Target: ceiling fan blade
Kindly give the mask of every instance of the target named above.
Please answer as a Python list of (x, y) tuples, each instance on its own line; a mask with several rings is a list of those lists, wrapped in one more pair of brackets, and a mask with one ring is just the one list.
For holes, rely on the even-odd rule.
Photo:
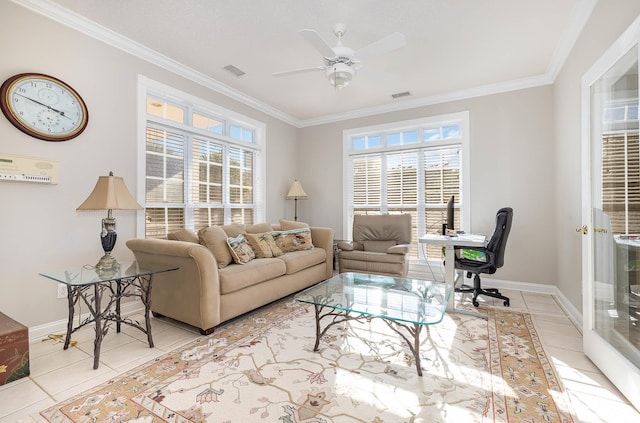
[(355, 51), (355, 57), (360, 60), (387, 53), (405, 46), (406, 44), (406, 40), (404, 34), (396, 32)]
[(335, 56), (335, 54), (331, 46), (330, 46), (319, 36), (315, 30), (305, 29), (300, 31), (300, 35), (309, 43), (313, 46), (325, 57), (331, 58)]
[(372, 79), (380, 83), (387, 83), (392, 82), (396, 79), (394, 76), (386, 72), (366, 67), (362, 67), (364, 68), (358, 70), (358, 73), (364, 76)]
[(294, 74), (304, 73), (309, 72), (320, 70), (325, 70), (326, 66), (314, 66), (316, 67), (312, 67), (296, 69), (287, 71), (277, 72), (273, 73), (272, 75), (276, 77), (287, 76)]

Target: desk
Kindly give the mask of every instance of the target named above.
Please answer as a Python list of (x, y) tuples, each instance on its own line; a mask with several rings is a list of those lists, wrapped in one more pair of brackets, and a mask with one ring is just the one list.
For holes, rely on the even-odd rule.
[[(88, 324), (95, 323), (94, 360), (93, 368), (97, 369), (99, 365), (101, 342), (108, 329), (108, 324), (111, 320), (116, 322), (116, 331), (120, 332), (122, 323), (135, 327), (147, 335), (149, 346), (153, 348), (153, 342), (149, 314), (151, 302), (150, 297), (152, 278), (154, 274), (169, 271), (177, 270), (178, 267), (141, 265), (137, 262), (121, 264), (120, 268), (111, 271), (99, 270), (91, 266), (59, 271), (40, 273), (40, 275), (67, 286), (67, 293), (69, 312), (66, 337), (63, 349), (68, 349), (73, 332)], [(145, 308), (145, 326), (126, 318), (122, 318), (120, 312), (120, 305), (121, 299), (127, 297), (139, 297)], [(76, 304), (81, 299), (87, 306), (91, 316), (83, 320), (77, 327), (73, 328), (73, 321)], [(103, 305), (103, 297), (104, 293), (108, 294)], [(115, 310), (111, 309), (115, 304)]]
[[(482, 247), (486, 245), (486, 238), (484, 235), (462, 234), (454, 236), (435, 234), (427, 234), (419, 238), (419, 244), (426, 244), (441, 245), (445, 247), (445, 283), (449, 284), (455, 291), (455, 247)], [(477, 312), (464, 310), (456, 310), (454, 295), (450, 295), (446, 311), (472, 315), (477, 317), (481, 317), (486, 319), (486, 315)]]

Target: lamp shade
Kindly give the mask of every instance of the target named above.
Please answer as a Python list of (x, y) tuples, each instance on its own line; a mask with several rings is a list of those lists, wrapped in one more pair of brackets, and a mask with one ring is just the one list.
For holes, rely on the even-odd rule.
[(115, 177), (111, 171), (109, 176), (100, 176), (93, 190), (86, 200), (76, 210), (134, 210), (142, 208), (133, 197), (128, 190), (122, 177)]
[(288, 193), (286, 197), (286, 199), (294, 199), (307, 198), (307, 195), (302, 186), (300, 182), (296, 179), (292, 184)]

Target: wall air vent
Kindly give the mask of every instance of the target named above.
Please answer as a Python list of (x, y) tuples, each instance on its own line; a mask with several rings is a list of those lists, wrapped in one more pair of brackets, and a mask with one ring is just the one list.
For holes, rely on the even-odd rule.
[(223, 68), (237, 77), (240, 77), (245, 75), (246, 73), (240, 69), (233, 65), (228, 65)]
[(0, 181), (31, 182), (47, 184), (58, 184), (58, 162), (41, 159), (0, 154)]
[(404, 97), (409, 96), (411, 95), (409, 91), (404, 91), (406, 92), (395, 93), (397, 94), (392, 94), (392, 98), (395, 99)]

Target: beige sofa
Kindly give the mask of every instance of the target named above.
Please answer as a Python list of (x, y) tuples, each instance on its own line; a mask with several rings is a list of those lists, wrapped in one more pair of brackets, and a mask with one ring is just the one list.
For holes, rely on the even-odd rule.
[[(333, 229), (312, 227), (310, 231), (312, 248), (285, 253), (277, 257), (251, 259), (247, 264), (230, 263), (224, 266), (225, 253), (219, 240), (214, 241), (219, 245), (212, 245), (210, 233), (195, 233), (184, 230), (165, 239), (130, 239), (126, 244), (132, 251), (139, 262), (158, 263), (177, 266), (179, 270), (154, 275), (151, 293), (151, 308), (154, 314), (168, 317), (199, 328), (202, 334), (210, 334), (220, 323), (301, 290), (331, 277), (333, 272)], [(279, 231), (302, 227), (300, 223), (280, 220), (281, 224), (235, 225), (209, 228), (218, 231), (222, 228), (227, 236), (234, 237), (240, 234), (265, 232), (265, 229)]]

